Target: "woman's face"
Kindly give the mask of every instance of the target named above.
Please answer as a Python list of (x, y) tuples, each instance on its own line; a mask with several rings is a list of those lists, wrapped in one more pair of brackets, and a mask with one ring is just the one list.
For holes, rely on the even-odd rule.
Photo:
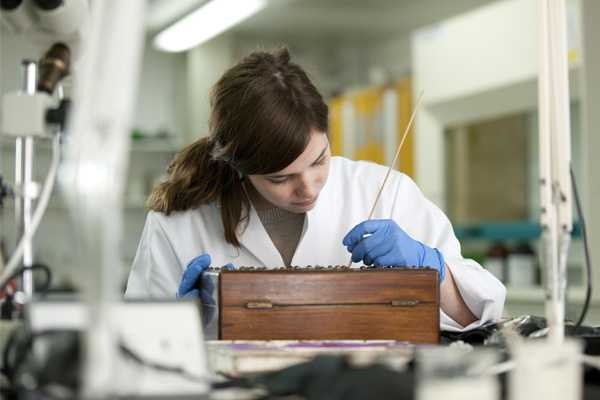
[(309, 211), (315, 206), (320, 192), (328, 178), (331, 154), (327, 135), (321, 132), (313, 132), (311, 139), (303, 153), (286, 168), (276, 173), (265, 175), (247, 175), (250, 185), (246, 185), (251, 201), (256, 209), (265, 209), (279, 207), (292, 212), (300, 213)]

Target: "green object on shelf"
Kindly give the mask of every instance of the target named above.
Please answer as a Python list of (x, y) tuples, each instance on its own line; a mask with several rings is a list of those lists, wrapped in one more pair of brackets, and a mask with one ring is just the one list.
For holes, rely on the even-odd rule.
[(138, 140), (143, 139), (147, 137), (148, 136), (144, 134), (142, 130), (138, 129), (134, 129), (131, 134), (131, 139), (135, 141)]
[(480, 252), (463, 252), (463, 254), (462, 254), (464, 258), (471, 259), (482, 265), (485, 259), (485, 255)]

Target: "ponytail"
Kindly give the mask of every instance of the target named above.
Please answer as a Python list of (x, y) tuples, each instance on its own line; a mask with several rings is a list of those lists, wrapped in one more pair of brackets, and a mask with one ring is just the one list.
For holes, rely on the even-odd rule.
[(217, 200), (221, 195), (221, 214), (225, 237), (226, 241), (237, 247), (241, 247), (237, 235), (237, 227), (240, 222), (247, 221), (250, 203), (243, 187), (243, 183), (239, 176), (238, 172), (225, 162), (215, 160), (212, 155), (214, 144), (209, 138), (205, 137), (188, 146), (177, 153), (167, 168), (170, 177), (152, 190), (147, 203), (147, 209), (169, 215), (173, 212), (194, 209)]

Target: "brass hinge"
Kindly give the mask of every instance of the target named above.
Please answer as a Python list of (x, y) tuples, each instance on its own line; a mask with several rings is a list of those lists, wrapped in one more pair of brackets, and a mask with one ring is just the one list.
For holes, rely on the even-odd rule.
[(418, 304), (418, 300), (391, 300), (391, 306), (415, 306)]
[(246, 308), (253, 309), (268, 309), (273, 308), (273, 304), (269, 302), (250, 302), (246, 303)]

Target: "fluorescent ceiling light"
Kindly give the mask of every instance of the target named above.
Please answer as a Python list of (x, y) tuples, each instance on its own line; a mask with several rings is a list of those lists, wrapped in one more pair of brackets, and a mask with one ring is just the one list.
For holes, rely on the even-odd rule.
[(212, 0), (163, 31), (154, 38), (153, 44), (157, 49), (169, 52), (179, 52), (187, 50), (200, 44), (218, 35), (264, 8), (266, 4), (266, 0)]

